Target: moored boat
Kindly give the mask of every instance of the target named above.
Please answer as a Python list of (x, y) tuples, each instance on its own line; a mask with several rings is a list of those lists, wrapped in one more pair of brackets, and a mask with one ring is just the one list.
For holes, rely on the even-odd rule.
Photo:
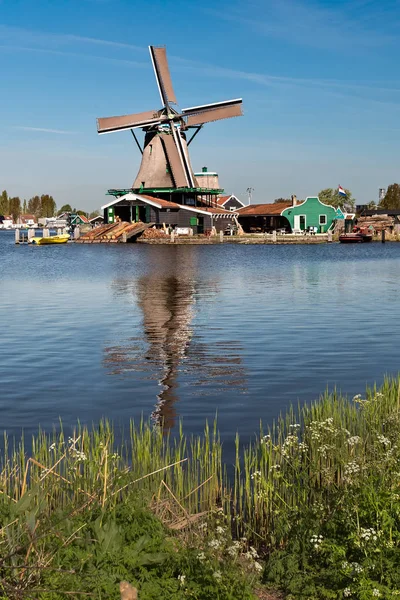
[(30, 240), (31, 242), (36, 244), (36, 245), (59, 244), (67, 243), (70, 238), (69, 234), (59, 234), (61, 235), (57, 235), (45, 237), (34, 237)]
[(373, 238), (372, 234), (368, 234), (359, 232), (354, 232), (356, 233), (346, 233), (339, 236), (339, 242), (344, 243), (362, 243), (371, 242)]

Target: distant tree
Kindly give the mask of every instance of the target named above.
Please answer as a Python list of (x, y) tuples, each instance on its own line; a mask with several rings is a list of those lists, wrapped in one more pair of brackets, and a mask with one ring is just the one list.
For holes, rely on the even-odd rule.
[(400, 184), (395, 183), (388, 186), (386, 194), (379, 204), (379, 208), (394, 209), (400, 209)]
[(28, 204), (28, 210), (29, 214), (33, 214), (37, 220), (41, 215), (41, 201), (40, 197), (37, 195), (29, 199)]
[(278, 203), (291, 201), (289, 199), (283, 198), (278, 198), (274, 200), (274, 203)]
[(56, 204), (52, 196), (47, 194), (40, 196), (41, 208), (41, 212), (40, 216), (43, 217), (53, 217), (56, 213)]
[(356, 200), (352, 196), (352, 194), (350, 190), (343, 188), (346, 193), (346, 197), (339, 195), (338, 189), (327, 188), (319, 191), (318, 197), (320, 201), (331, 206), (343, 208), (346, 210), (354, 210)]
[(88, 213), (85, 211), (81, 210), (77, 210), (76, 213), (76, 214), (81, 215), (87, 216)]
[(0, 214), (4, 216), (9, 214), (9, 200), (8, 195), (6, 190), (5, 190), (1, 193), (0, 198)]
[(19, 197), (11, 197), (13, 198), (9, 198), (9, 211), (13, 218), (13, 220), (15, 223), (20, 216), (21, 214), (21, 201)]
[(100, 211), (96, 210), (92, 212), (89, 215), (89, 219), (96, 218), (94, 217), (100, 216)]
[(22, 214), (26, 214), (27, 212), (27, 202), (25, 198), (23, 202)]
[(58, 212), (58, 214), (61, 214), (65, 212), (73, 212), (72, 208), (70, 204), (66, 204), (62, 206)]

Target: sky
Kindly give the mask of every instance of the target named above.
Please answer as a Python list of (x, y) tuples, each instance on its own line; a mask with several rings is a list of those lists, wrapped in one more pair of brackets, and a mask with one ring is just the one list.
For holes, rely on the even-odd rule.
[(378, 200), (378, 189), (399, 181), (400, 83), (398, 60), (400, 53), (400, 0), (201, 0), (151, 0), (0, 0), (0, 189), (27, 199), (36, 194), (52, 193), (58, 206), (67, 203), (91, 212), (107, 202), (107, 188), (130, 188), (139, 168), (140, 154), (129, 131), (97, 136), (96, 118), (162, 108), (147, 47), (166, 45), (174, 87), (180, 108), (243, 97), (243, 117), (206, 124), (190, 146), (192, 167), (198, 172), (204, 166), (218, 173), (225, 192), (247, 200), (246, 188), (253, 188), (252, 202), (272, 202), (277, 198), (296, 194), (298, 198), (315, 195), (323, 188), (347, 187), (360, 204)]

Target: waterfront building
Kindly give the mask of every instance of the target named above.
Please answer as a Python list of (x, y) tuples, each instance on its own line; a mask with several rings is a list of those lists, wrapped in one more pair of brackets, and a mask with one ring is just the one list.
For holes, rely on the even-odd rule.
[(104, 223), (112, 223), (119, 221), (151, 223), (157, 226), (185, 231), (195, 234), (211, 234), (214, 228), (214, 232), (225, 231), (239, 214), (217, 206), (210, 206), (198, 203), (196, 206), (181, 204), (153, 196), (139, 194), (129, 191), (101, 207), (104, 212)]
[(245, 233), (267, 233), (277, 229), (283, 232), (290, 232), (290, 224), (287, 218), (282, 216), (282, 211), (291, 206), (291, 201), (281, 202), (265, 204), (251, 204), (237, 210), (239, 215), (238, 220)]
[(37, 220), (34, 214), (21, 214), (19, 218), (18, 219), (17, 224), (23, 227), (37, 227)]
[(332, 228), (337, 216), (335, 207), (322, 203), (318, 197), (307, 197), (305, 201), (298, 203), (296, 202), (282, 211), (281, 216), (287, 219), (292, 231), (303, 231), (308, 230), (312, 226), (317, 233), (325, 233)]
[(299, 233), (303, 231), (312, 231), (318, 233), (324, 233), (333, 228), (334, 223), (337, 218), (337, 209), (329, 205), (324, 204), (316, 197), (308, 197), (305, 201), (298, 202), (294, 195), (291, 201), (283, 201), (270, 204), (254, 204), (238, 209), (239, 217), (239, 222), (245, 232), (253, 233), (278, 231), (282, 233), (288, 233), (292, 232)]

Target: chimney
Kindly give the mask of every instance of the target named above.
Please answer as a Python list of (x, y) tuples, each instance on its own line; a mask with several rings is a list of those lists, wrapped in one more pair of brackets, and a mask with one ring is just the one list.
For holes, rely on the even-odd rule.
[(295, 207), (297, 204), (297, 199), (296, 195), (291, 195), (292, 207)]
[(202, 166), (202, 172), (205, 173), (209, 170), (208, 169), (205, 165), (203, 168)]

